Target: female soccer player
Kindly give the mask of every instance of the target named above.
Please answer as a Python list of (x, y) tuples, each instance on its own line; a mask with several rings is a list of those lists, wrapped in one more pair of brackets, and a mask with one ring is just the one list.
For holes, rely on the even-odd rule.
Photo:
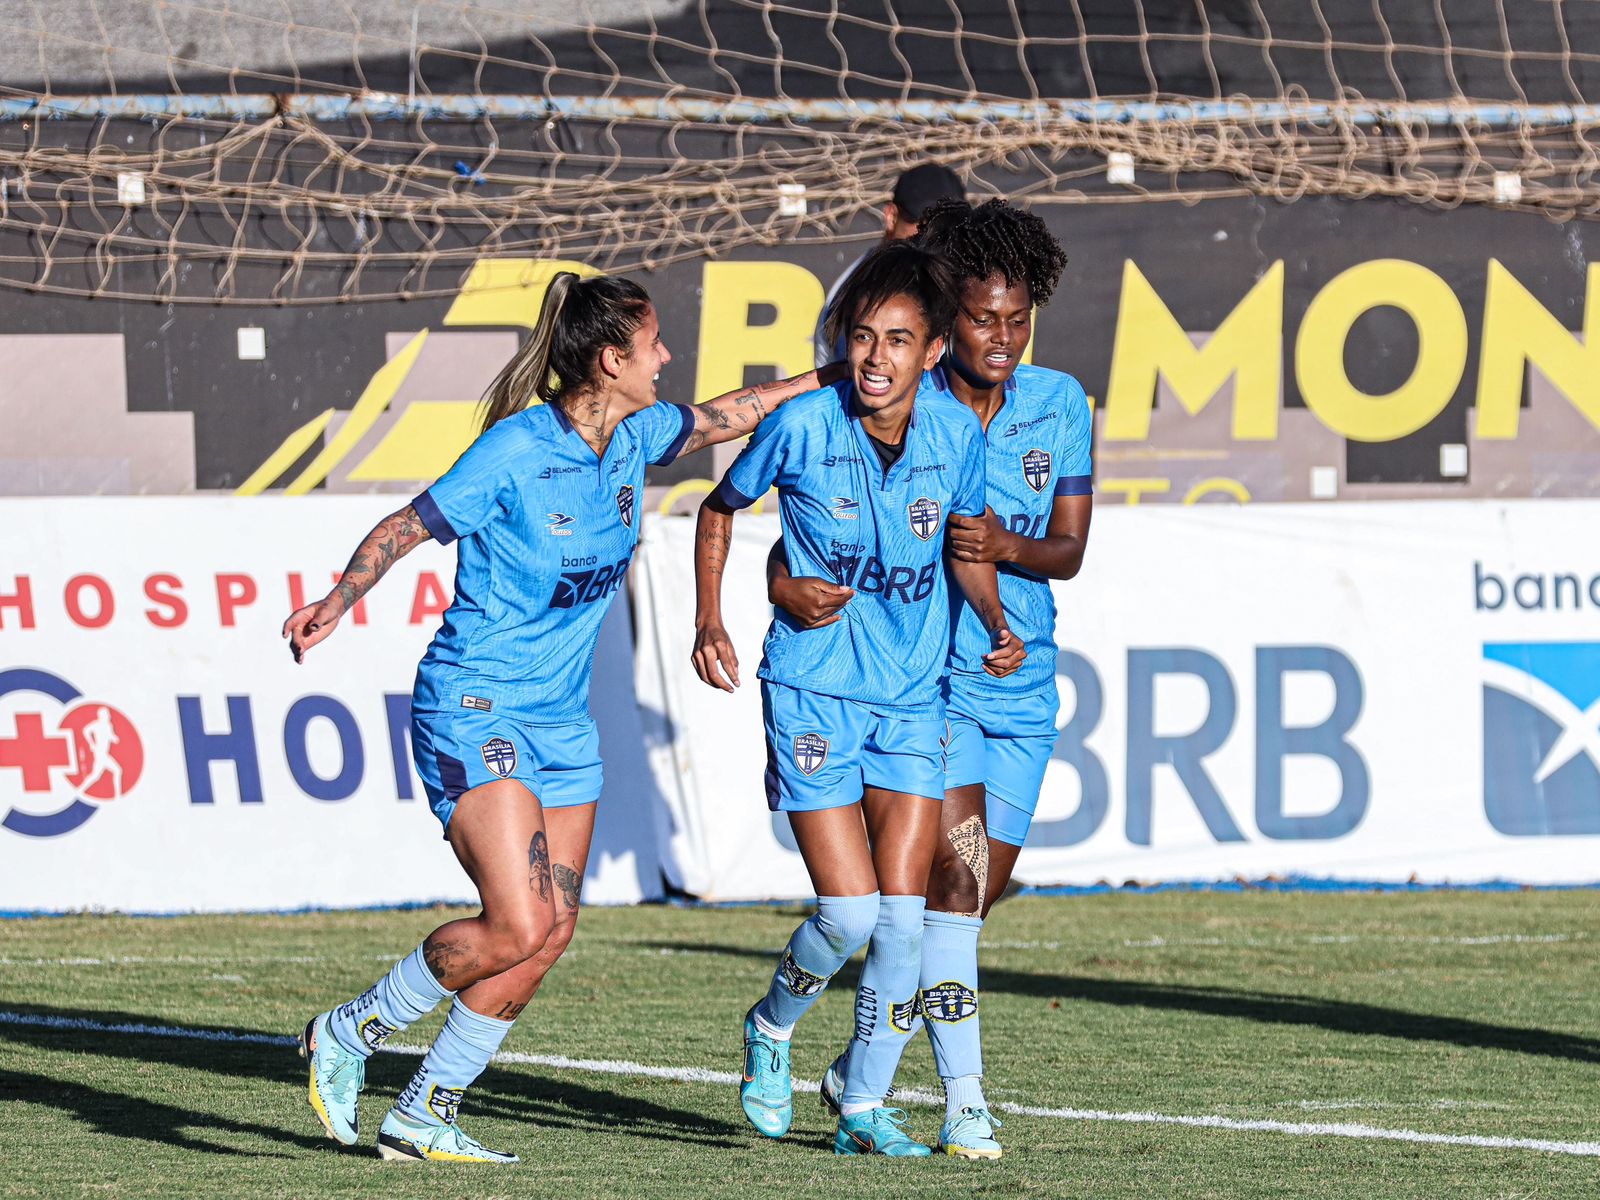
[[(656, 403), (655, 379), (670, 358), (647, 292), (628, 280), (561, 273), (551, 283), (534, 333), (485, 395), (482, 433), (444, 477), (370, 532), (328, 597), (289, 616), (282, 630), (299, 662), (397, 559), (428, 538), (460, 542), (454, 599), (419, 668), (413, 695), (413, 754), (433, 811), (482, 900), (481, 914), (446, 923), (361, 996), (311, 1019), (302, 1036), (311, 1104), (331, 1136), (348, 1145), (358, 1138), (357, 1101), (367, 1058), (389, 1037), (453, 996), (445, 1027), (380, 1128), (379, 1148), (383, 1158), (514, 1163), (515, 1155), (485, 1148), (455, 1124), (462, 1092), (478, 1076), (573, 935), (602, 778), (597, 730), (587, 711), (590, 676), (602, 618), (622, 583), (635, 543), (645, 466), (749, 433), (773, 407), (820, 384), (817, 371), (688, 407)], [(825, 380), (843, 376), (842, 366), (823, 370)]]
[[(919, 240), (947, 258), (958, 277), (960, 296), (946, 358), (932, 373), (934, 384), (972, 410), (986, 431), (986, 503), (982, 516), (952, 518), (949, 543), (957, 561), (997, 563), (1004, 611), (1029, 652), (1022, 669), (1002, 679), (982, 669), (985, 627), (971, 607), (962, 609), (952, 649), (946, 709), (950, 728), (941, 830), (927, 894), (920, 997), (948, 1107), (938, 1146), (951, 1156), (998, 1159), (1002, 1152), (981, 1086), (976, 949), (983, 918), (1006, 887), (1027, 834), (1056, 737), (1055, 608), (1048, 580), (1075, 577), (1083, 560), (1091, 517), (1091, 414), (1083, 389), (1072, 376), (1019, 362), (1032, 334), (1032, 310), (1049, 302), (1067, 258), (1043, 220), (996, 199), (975, 209), (959, 200), (930, 208)], [(832, 618), (839, 599), (825, 579), (790, 578), (777, 552), (770, 571), (772, 600), (807, 628)], [(824, 1080), (824, 1098), (837, 1103), (843, 1072), (837, 1061)]]
[[(903, 1132), (904, 1112), (882, 1106), (916, 1014), (924, 901), (945, 785), (942, 742), (945, 730), (939, 683), (949, 651), (950, 612), (946, 579), (945, 529), (952, 520), (983, 515), (983, 433), (970, 411), (921, 381), (942, 350), (956, 290), (941, 259), (903, 242), (874, 251), (850, 278), (834, 310), (830, 338), (845, 332), (853, 381), (807, 395), (763, 425), (701, 509), (695, 559), (698, 601), (694, 663), (701, 680), (730, 692), (739, 684), (737, 659), (721, 619), (721, 583), (734, 513), (777, 485), (784, 536), (796, 567), (856, 592), (831, 625), (809, 630), (779, 613), (766, 638), (760, 675), (768, 752), (768, 805), (787, 814), (818, 897), (818, 912), (795, 930), (765, 996), (746, 1014), (742, 1107), (758, 1131), (773, 1138), (788, 1132), (792, 1114), (788, 1043), (795, 1024), (850, 955), (871, 938), (856, 1004), (856, 1030), (843, 1083), (836, 1153), (912, 1156), (931, 1152)], [(975, 667), (998, 677), (1016, 670), (1025, 652), (1004, 622), (993, 564), (951, 557), (947, 565), (989, 640)]]

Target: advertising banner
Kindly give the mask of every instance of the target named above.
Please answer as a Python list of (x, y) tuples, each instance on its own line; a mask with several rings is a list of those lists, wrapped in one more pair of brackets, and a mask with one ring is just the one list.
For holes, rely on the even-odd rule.
[[(428, 808), (410, 757), (409, 703), (415, 667), (451, 598), (456, 553), (429, 541), (399, 562), (328, 640), (295, 665), (279, 630), (289, 611), (324, 593), (366, 531), (396, 505), (393, 497), (304, 497), (283, 505), (193, 497), (0, 500), (0, 842), (0, 911), (107, 909), (163, 912), (338, 907), (471, 898), (474, 893)], [(607, 780), (583, 899), (624, 904), (661, 895), (649, 794), (631, 685), (631, 642), (626, 605), (617, 604), (600, 640), (591, 705), (605, 748)]]
[[(1098, 514), (1080, 577), (1057, 585), (1061, 730), (1017, 879), (1037, 885), (1212, 880), (1289, 875), (1394, 881), (1571, 883), (1600, 881), (1600, 573), (1600, 502), (1545, 500), (1109, 509)], [(662, 841), (673, 882), (698, 894), (731, 899), (812, 894), (784, 818), (767, 812), (757, 667), (768, 614), (763, 566), (779, 524), (771, 514), (737, 519), (723, 606), (740, 659), (742, 686), (734, 697), (706, 688), (686, 668), (693, 638), (692, 521), (654, 518), (640, 553), (639, 696), (658, 741), (651, 760), (671, 814)]]

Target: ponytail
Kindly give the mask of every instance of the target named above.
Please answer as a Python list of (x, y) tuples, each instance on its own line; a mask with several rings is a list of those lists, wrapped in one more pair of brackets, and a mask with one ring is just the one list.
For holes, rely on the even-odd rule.
[(593, 381), (599, 353), (608, 345), (617, 348), (625, 357), (631, 353), (632, 337), (642, 323), (650, 301), (644, 289), (631, 281), (602, 275), (585, 279), (567, 270), (554, 275), (546, 291), (539, 317), (531, 335), (486, 390), (480, 404), (482, 432), (537, 401), (556, 403)]

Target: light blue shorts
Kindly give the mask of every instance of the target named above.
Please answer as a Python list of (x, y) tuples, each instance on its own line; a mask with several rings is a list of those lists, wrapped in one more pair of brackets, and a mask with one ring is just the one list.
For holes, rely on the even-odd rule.
[(1058, 737), (1055, 722), (1060, 700), (1052, 693), (995, 700), (953, 693), (947, 697), (947, 718), (950, 730), (946, 751), (946, 787), (952, 789), (981, 783), (986, 788), (986, 825), (991, 839), (1022, 847), (1032, 822), (1046, 768)]
[(518, 715), (463, 710), (442, 712), (414, 711), (412, 722), (412, 754), (431, 809), (446, 829), (462, 794), (475, 787), (502, 779), (514, 779), (524, 784), (545, 808), (577, 806), (599, 800), (603, 779), (598, 732), (592, 718), (564, 724), (540, 724), (517, 719)]
[(943, 800), (945, 771), (943, 748), (945, 725), (942, 711), (914, 718), (882, 714), (861, 703), (762, 681), (762, 702), (768, 757), (765, 781), (769, 807), (774, 811), (812, 811), (839, 807), (860, 801), (867, 786)]

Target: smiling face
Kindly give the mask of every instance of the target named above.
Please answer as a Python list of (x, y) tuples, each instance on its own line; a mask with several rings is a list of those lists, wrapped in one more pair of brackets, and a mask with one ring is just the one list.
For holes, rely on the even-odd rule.
[(858, 315), (848, 334), (848, 355), (860, 407), (867, 412), (885, 415), (895, 413), (914, 398), (923, 373), (936, 362), (945, 345), (942, 337), (930, 338), (927, 321), (916, 301), (905, 294), (893, 295), (876, 308)]
[(661, 339), (659, 322), (653, 305), (646, 308), (640, 325), (633, 335), (630, 352), (625, 356), (614, 346), (602, 349), (602, 368), (613, 380), (613, 394), (624, 402), (629, 411), (639, 411), (656, 402), (656, 380), (660, 372), (672, 359)]
[(997, 273), (984, 280), (968, 280), (963, 285), (960, 302), (952, 333), (951, 350), (957, 372), (974, 384), (991, 387), (1003, 384), (1012, 376), (1032, 335), (1032, 303), (1027, 285), (1021, 281), (1008, 285), (1004, 276)]

